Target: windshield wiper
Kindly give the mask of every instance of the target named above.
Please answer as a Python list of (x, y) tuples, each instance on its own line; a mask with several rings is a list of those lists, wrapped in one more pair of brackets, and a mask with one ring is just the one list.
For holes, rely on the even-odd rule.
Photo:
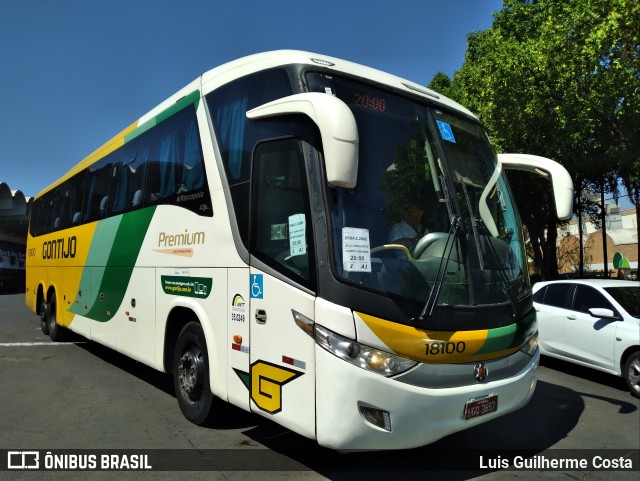
[[(420, 322), (431, 317), (441, 290), (444, 277), (453, 249), (454, 244), (457, 243), (460, 233), (464, 232), (461, 217), (453, 213), (454, 207), (447, 186), (444, 176), (438, 176), (440, 182), (441, 190), (444, 196), (448, 213), (451, 220), (450, 227), (437, 271), (435, 280), (426, 303), (417, 319)], [(409, 321), (413, 322), (417, 320), (414, 318), (413, 318)]]
[(461, 179), (461, 184), (463, 192), (465, 197), (468, 210), (471, 222), (471, 226), (473, 234), (474, 235), (480, 270), (484, 270), (484, 260), (481, 248), (480, 249), (479, 241), (478, 224), (480, 221), (475, 215), (471, 203), (465, 183)]
[[(452, 216), (450, 227), (438, 268), (435, 281), (420, 315), (417, 320), (421, 322), (431, 317), (442, 287), (444, 277), (453, 249), (454, 244), (456, 244), (460, 233), (463, 232), (462, 222), (460, 216)], [(416, 321), (414, 317), (411, 321)]]
[(471, 225), (475, 240), (480, 270), (484, 271), (484, 258), (480, 242), (480, 234), (484, 242), (492, 256), (493, 260), (498, 268), (498, 274), (501, 279), (502, 289), (509, 299), (513, 310), (514, 318), (517, 318), (518, 308), (517, 301), (510, 287), (510, 282), (506, 275), (502, 264), (492, 242), (492, 238), (482, 219), (476, 216), (464, 182), (461, 182), (462, 188), (466, 201), (471, 221)]

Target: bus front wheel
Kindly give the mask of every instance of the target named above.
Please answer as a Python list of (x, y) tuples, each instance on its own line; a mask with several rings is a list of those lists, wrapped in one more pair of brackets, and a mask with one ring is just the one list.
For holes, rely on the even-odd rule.
[(196, 322), (189, 322), (182, 330), (178, 338), (173, 359), (173, 367), (174, 387), (179, 406), (186, 419), (197, 425), (206, 425), (213, 421), (218, 413), (219, 402), (212, 394), (209, 381), (209, 366), (208, 353), (204, 333), (200, 324)]

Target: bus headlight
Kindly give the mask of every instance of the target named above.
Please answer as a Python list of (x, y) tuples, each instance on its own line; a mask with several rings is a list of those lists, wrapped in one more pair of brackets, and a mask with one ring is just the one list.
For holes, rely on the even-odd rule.
[(533, 333), (533, 334), (529, 339), (527, 343), (524, 344), (520, 350), (521, 351), (530, 356), (533, 356), (538, 346), (538, 331), (537, 331)]
[(417, 362), (383, 351), (359, 343), (344, 337), (316, 324), (315, 329), (315, 339), (317, 344), (330, 353), (354, 365), (369, 371), (388, 377), (401, 373), (415, 366)]

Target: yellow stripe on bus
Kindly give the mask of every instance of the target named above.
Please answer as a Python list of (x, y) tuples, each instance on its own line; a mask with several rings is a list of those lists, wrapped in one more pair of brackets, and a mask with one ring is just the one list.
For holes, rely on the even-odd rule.
[(403, 357), (421, 362), (438, 364), (443, 363), (455, 363), (472, 362), (502, 357), (517, 351), (517, 348), (511, 348), (494, 352), (480, 352), (489, 337), (489, 330), (484, 329), (469, 331), (431, 331), (392, 322), (356, 311), (357, 316), (364, 322), (379, 339), (395, 353)]
[(56, 299), (60, 307), (58, 321), (60, 325), (69, 326), (75, 315), (68, 311), (72, 304), (90, 300), (87, 292), (83, 298), (78, 296), (80, 283), (97, 223), (93, 222), (62, 231), (49, 234), (31, 240), (30, 244), (35, 246), (32, 257), (27, 258), (27, 266), (30, 271), (29, 279), (40, 281), (48, 278), (48, 268), (55, 266), (58, 270), (55, 283), (43, 286), (45, 294), (50, 286), (55, 287), (57, 295)]

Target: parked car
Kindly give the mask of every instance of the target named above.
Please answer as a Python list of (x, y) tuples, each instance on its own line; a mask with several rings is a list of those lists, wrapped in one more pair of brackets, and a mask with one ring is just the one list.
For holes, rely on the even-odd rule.
[(539, 333), (539, 345), (542, 354), (624, 377), (632, 395), (640, 399), (640, 282), (602, 279), (576, 280), (548, 281), (538, 282), (533, 287), (533, 300), (537, 314)]

